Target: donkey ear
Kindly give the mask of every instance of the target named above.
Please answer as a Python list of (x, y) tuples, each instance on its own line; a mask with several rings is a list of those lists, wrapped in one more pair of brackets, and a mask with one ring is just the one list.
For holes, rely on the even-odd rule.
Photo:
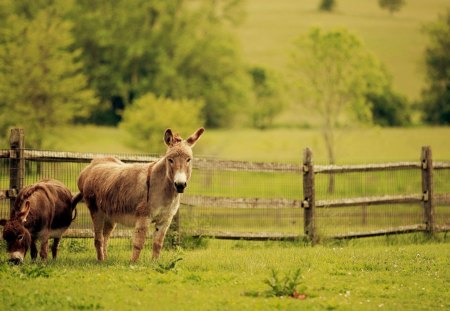
[(0, 226), (5, 226), (7, 222), (7, 220), (5, 219), (0, 219)]
[(169, 128), (170, 129), (166, 129), (164, 136), (164, 141), (167, 146), (171, 146), (173, 143), (173, 134), (171, 129)]
[(30, 210), (30, 201), (28, 200), (27, 199), (23, 207), (20, 211), (17, 216), (22, 222), (25, 222)]
[(200, 128), (186, 140), (189, 145), (189, 146), (193, 147), (197, 141), (203, 133), (206, 130), (203, 128), (204, 127)]

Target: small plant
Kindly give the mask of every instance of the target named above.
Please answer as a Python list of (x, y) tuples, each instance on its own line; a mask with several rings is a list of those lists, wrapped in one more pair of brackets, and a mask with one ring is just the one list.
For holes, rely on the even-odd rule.
[(44, 265), (38, 264), (34, 264), (32, 265), (25, 265), (21, 267), (14, 267), (13, 274), (15, 276), (16, 276), (21, 279), (33, 279), (41, 277), (44, 278), (48, 278), (50, 277), (50, 273), (51, 271)]
[(172, 270), (175, 270), (177, 262), (181, 261), (184, 258), (178, 257), (174, 257), (176, 258), (171, 259), (167, 262), (157, 263), (156, 264), (154, 268), (157, 272), (162, 273), (166, 273)]
[(279, 277), (278, 273), (275, 269), (271, 269), (271, 277), (264, 281), (271, 289), (267, 292), (267, 296), (277, 296), (275, 297), (287, 296), (299, 299), (305, 299), (306, 297), (303, 291), (307, 288), (303, 285), (301, 288), (297, 288), (301, 282), (301, 272), (299, 268), (293, 273), (287, 273), (283, 278)]

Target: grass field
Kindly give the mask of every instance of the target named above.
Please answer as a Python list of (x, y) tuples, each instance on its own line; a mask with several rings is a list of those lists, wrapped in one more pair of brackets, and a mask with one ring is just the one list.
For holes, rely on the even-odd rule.
[(388, 11), (380, 9), (377, 1), (345, 0), (337, 0), (337, 10), (333, 13), (322, 13), (317, 10), (319, 0), (283, 0), (279, 1), (263, 0), (246, 0), (247, 18), (243, 25), (237, 28), (237, 33), (241, 40), (245, 57), (250, 62), (254, 64), (263, 64), (282, 72), (286, 72), (289, 68), (288, 61), (293, 42), (299, 35), (306, 33), (311, 26), (319, 26), (324, 28), (339, 27), (344, 27), (349, 29), (361, 38), (369, 49), (373, 51), (386, 66), (389, 72), (393, 75), (395, 88), (411, 99), (417, 99), (424, 84), (424, 70), (422, 63), (423, 52), (427, 41), (426, 35), (420, 31), (424, 24), (434, 20), (450, 6), (448, 0), (408, 0), (401, 11), (391, 16)]
[[(276, 242), (204, 241), (202, 248), (191, 249), (165, 250), (158, 264), (151, 261), (148, 246), (144, 250), (138, 264), (129, 265), (130, 247), (115, 247), (111, 250), (109, 259), (103, 263), (96, 263), (93, 246), (74, 240), (65, 239), (60, 250), (60, 256), (56, 262), (50, 260), (47, 264), (26, 262), (23, 266), (9, 266), (5, 261), (5, 253), (0, 254), (0, 305), (2, 310), (232, 310), (449, 310), (450, 267), (447, 262), (450, 256), (449, 238), (442, 235), (435, 240), (428, 241), (420, 235), (361, 240), (311, 247), (298, 243)], [(301, 276), (297, 290), (306, 295), (303, 300), (286, 297), (274, 297), (270, 295), (270, 288), (264, 281), (271, 276), (271, 269), (275, 269), (281, 277), (300, 268)], [(173, 269), (168, 266), (178, 258), (182, 258)]]
[[(316, 129), (297, 129), (275, 129), (262, 131), (250, 129), (207, 130), (194, 149), (195, 156), (207, 156), (230, 160), (301, 163), (304, 148), (309, 147), (313, 150), (315, 162), (319, 164), (326, 164), (327, 160), (325, 147), (320, 130)], [(336, 140), (337, 150), (337, 163), (344, 164), (375, 163), (402, 161), (419, 161), (421, 146), (428, 145), (432, 147), (434, 159), (442, 161), (450, 161), (450, 127), (379, 128), (375, 126), (364, 128), (349, 128), (337, 130)], [(148, 146), (148, 150), (142, 151), (135, 150), (126, 144), (127, 134), (117, 128), (89, 126), (74, 126), (63, 128), (51, 138), (54, 142), (52, 149), (64, 151), (96, 152), (105, 153), (153, 153), (152, 146)], [(191, 133), (179, 133), (186, 137)]]

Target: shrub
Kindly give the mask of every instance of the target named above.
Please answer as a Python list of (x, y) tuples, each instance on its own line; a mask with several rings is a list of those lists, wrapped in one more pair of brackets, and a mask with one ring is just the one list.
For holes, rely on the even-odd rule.
[(138, 99), (124, 111), (123, 118), (120, 127), (126, 130), (130, 135), (129, 143), (134, 147), (147, 152), (160, 152), (164, 151), (163, 138), (164, 129), (170, 128), (185, 135), (191, 134), (194, 130), (203, 125), (203, 120), (201, 116), (203, 105), (201, 101), (185, 100), (174, 100), (166, 98), (157, 98), (153, 93), (148, 93)]

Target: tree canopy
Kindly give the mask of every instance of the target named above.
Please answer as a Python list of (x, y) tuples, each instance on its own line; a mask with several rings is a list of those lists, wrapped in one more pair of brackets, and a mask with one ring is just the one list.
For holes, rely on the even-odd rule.
[[(86, 64), (85, 73), (89, 78), (92, 85), (104, 103), (116, 98), (116, 110), (124, 110), (132, 100), (148, 92), (161, 96), (175, 99), (186, 98), (199, 99), (205, 101), (204, 114), (207, 125), (215, 127), (229, 124), (237, 110), (250, 100), (251, 84), (240, 54), (238, 43), (229, 30), (230, 25), (239, 22), (240, 1), (230, 0), (218, 2), (214, 1), (200, 0), (194, 5), (187, 1), (177, 0), (152, 2), (144, 0), (104, 0), (96, 1), (82, 0), (77, 2), (71, 15), (76, 25), (75, 30), (76, 43), (82, 50), (82, 58)], [(112, 124), (120, 120), (120, 113), (112, 111)]]
[(56, 127), (71, 121), (76, 117), (89, 115), (90, 109), (97, 103), (94, 94), (88, 87), (87, 80), (81, 72), (82, 65), (79, 61), (79, 50), (73, 49), (74, 41), (71, 32), (72, 24), (61, 17), (57, 6), (38, 12), (30, 19), (22, 15), (11, 13), (2, 22), (0, 29), (0, 105), (2, 112), (0, 119), (0, 128), (4, 134), (9, 126), (23, 126), (27, 132), (27, 145), (38, 148), (45, 147), (43, 135), (49, 133)]
[(380, 63), (356, 36), (345, 30), (340, 29), (325, 31), (319, 28), (312, 28), (307, 35), (299, 38), (296, 43), (291, 65), (297, 90), (300, 96), (299, 100), (306, 108), (315, 110), (320, 117), (324, 137), (328, 151), (329, 163), (335, 163), (334, 140), (335, 140), (333, 132), (336, 127), (352, 121), (368, 121), (372, 120), (371, 107), (366, 96), (369, 93), (379, 94), (388, 83), (388, 77)]
[(450, 124), (450, 34), (450, 8), (446, 13), (440, 16), (436, 22), (432, 23), (425, 28), (425, 31), (428, 35), (430, 41), (425, 51), (425, 60), (427, 79), (427, 85), (422, 94), (424, 117), (425, 121), (434, 124)]

